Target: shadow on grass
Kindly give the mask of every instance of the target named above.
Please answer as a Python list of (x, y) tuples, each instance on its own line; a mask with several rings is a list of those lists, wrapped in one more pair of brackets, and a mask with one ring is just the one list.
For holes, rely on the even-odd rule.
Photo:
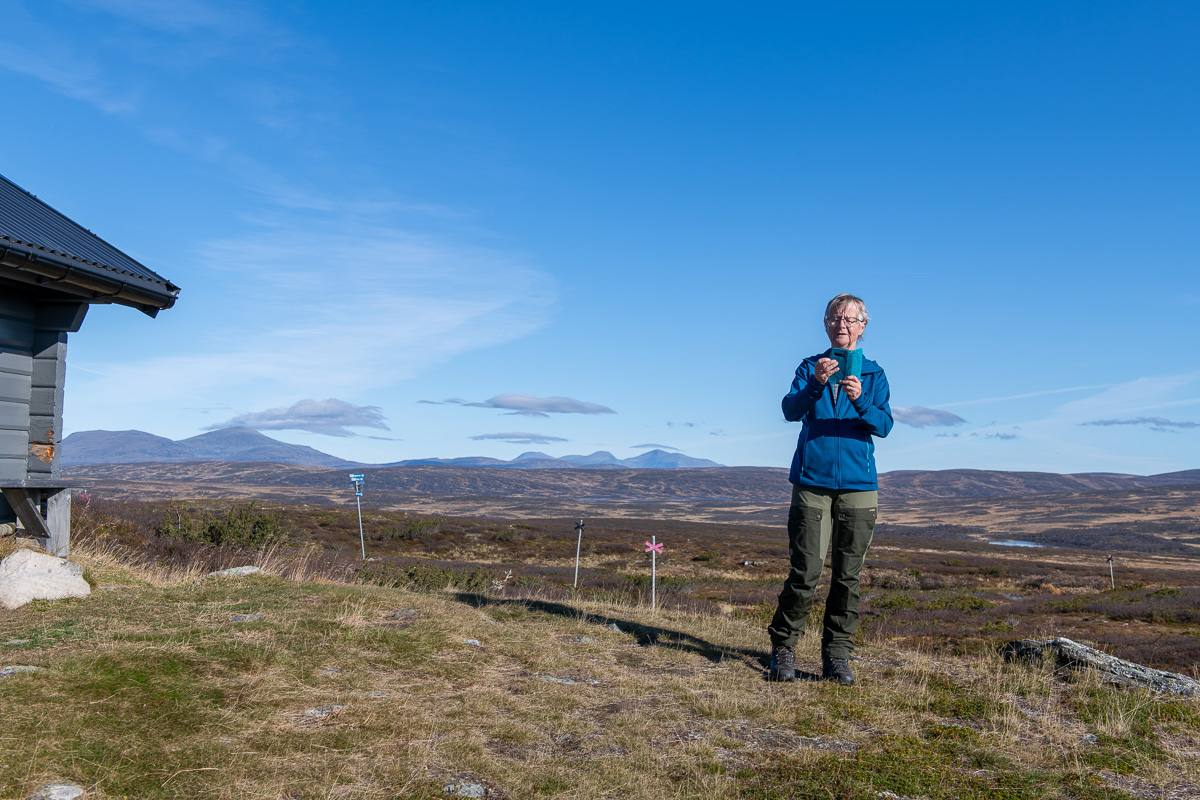
[[(459, 592), (454, 595), (457, 600), (475, 608), (518, 606), (531, 610), (563, 617), (582, 620), (590, 624), (606, 627), (614, 626), (622, 633), (632, 636), (641, 647), (662, 646), (699, 655), (714, 663), (718, 663), (734, 657), (748, 666), (760, 668), (765, 681), (770, 657), (765, 650), (721, 646), (690, 634), (658, 626), (648, 625), (630, 620), (585, 612), (568, 604), (545, 600), (493, 598), (475, 593)], [(819, 680), (819, 676), (798, 672), (798, 680)]]

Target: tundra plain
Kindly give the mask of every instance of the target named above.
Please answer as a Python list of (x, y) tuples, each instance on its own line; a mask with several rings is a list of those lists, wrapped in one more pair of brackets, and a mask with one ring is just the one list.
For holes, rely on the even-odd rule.
[[(748, 490), (745, 476), (726, 476), (722, 493), (683, 486), (668, 498), (638, 497), (636, 482), (576, 475), (579, 495), (475, 495), (470, 484), (439, 496), (388, 489), (369, 477), (363, 520), (368, 561), (362, 561), (354, 495), (339, 483), (322, 487), (309, 469), (218, 465), (173, 465), (119, 477), (90, 474), (90, 496), (77, 499), (75, 552), (94, 588), (93, 597), (0, 612), (3, 664), (41, 667), (0, 681), (0, 710), (7, 722), (0, 758), (0, 796), (24, 797), (49, 781), (72, 781), (96, 797), (446, 797), (478, 791), (489, 797), (690, 798), (1186, 798), (1200, 795), (1200, 707), (1195, 700), (1107, 686), (1091, 675), (1001, 659), (1003, 641), (1064, 635), (1140, 663), (1196, 676), (1200, 653), (1199, 484), (1098, 488), (1023, 494), (928, 496), (928, 486), (888, 500), (864, 573), (863, 623), (852, 689), (813, 680), (767, 684), (765, 624), (787, 564), (781, 524), (787, 487)], [(662, 540), (656, 610), (649, 606), (649, 564), (643, 541)], [(264, 576), (200, 580), (208, 571), (248, 563), (264, 567)], [(808, 636), (800, 644), (799, 665), (810, 678), (819, 664), (819, 644)], [(221, 535), (259, 525), (271, 535), (249, 548)], [(577, 519), (584, 517), (579, 588), (573, 587)], [(595, 480), (626, 489), (597, 496)]]

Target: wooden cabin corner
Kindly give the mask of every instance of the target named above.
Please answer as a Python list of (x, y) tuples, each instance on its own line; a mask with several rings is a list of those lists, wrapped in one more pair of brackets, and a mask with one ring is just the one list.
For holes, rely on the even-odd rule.
[(0, 175), (0, 530), (18, 528), (25, 536), (35, 538), (50, 553), (67, 558), (70, 550), (71, 490), (81, 488), (61, 479), (59, 471), (68, 335), (78, 332), (91, 305), (125, 305), (152, 316), (174, 304), (180, 289)]

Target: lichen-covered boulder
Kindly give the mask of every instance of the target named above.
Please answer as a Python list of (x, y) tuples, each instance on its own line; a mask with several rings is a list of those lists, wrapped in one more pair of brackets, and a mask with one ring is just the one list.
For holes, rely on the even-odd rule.
[(0, 604), (11, 610), (37, 599), (52, 600), (70, 597), (88, 597), (91, 591), (89, 585), (82, 577), (82, 567), (65, 559), (27, 549), (19, 549), (0, 562)]
[(1020, 659), (1040, 663), (1048, 658), (1061, 667), (1074, 670), (1090, 669), (1096, 671), (1104, 681), (1114, 685), (1145, 688), (1160, 694), (1166, 693), (1189, 697), (1200, 697), (1200, 682), (1187, 676), (1155, 669), (1124, 660), (1063, 637), (1043, 640), (1025, 639), (1008, 642), (1001, 651), (1006, 660)]

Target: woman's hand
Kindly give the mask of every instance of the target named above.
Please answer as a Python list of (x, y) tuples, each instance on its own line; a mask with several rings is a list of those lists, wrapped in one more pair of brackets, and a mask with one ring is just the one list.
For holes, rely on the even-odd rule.
[(826, 384), (831, 376), (840, 370), (835, 359), (823, 358), (817, 362), (814, 377), (822, 384)]
[(839, 384), (845, 392), (848, 398), (852, 401), (858, 399), (862, 393), (862, 385), (858, 377), (852, 375), (840, 381)]

